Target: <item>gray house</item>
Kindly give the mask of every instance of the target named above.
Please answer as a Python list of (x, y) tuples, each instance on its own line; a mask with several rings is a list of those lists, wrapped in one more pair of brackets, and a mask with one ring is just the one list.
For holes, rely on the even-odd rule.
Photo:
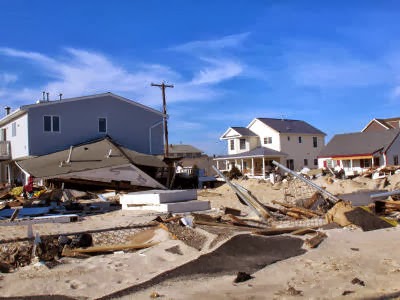
[(163, 114), (159, 111), (117, 95), (109, 93), (51, 101), (42, 100), (30, 105), (25, 105), (10, 113), (8, 108), (6, 116), (0, 120), (0, 182), (11, 182), (19, 171), (13, 161), (47, 154), (63, 150), (75, 145), (106, 136), (110, 136), (115, 142), (126, 148), (145, 154), (162, 154), (164, 149), (163, 136)]

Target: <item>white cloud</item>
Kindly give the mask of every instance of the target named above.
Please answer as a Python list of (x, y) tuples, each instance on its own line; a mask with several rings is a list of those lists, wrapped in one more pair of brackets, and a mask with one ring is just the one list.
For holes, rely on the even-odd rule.
[(249, 32), (239, 34), (229, 35), (218, 39), (202, 40), (193, 41), (172, 47), (168, 48), (171, 50), (187, 52), (200, 51), (219, 50), (228, 48), (232, 48), (240, 46), (243, 42), (249, 36)]
[(205, 68), (197, 73), (192, 80), (191, 83), (195, 85), (206, 84), (215, 84), (225, 80), (230, 79), (239, 75), (243, 72), (244, 67), (241, 63), (230, 60), (221, 60), (206, 58), (201, 59), (205, 61), (211, 66)]
[(8, 84), (16, 82), (18, 78), (18, 76), (14, 74), (8, 73), (0, 73), (0, 85), (8, 85)]
[[(175, 84), (175, 89), (168, 89), (168, 102), (191, 101), (210, 101), (222, 94), (218, 89), (209, 85), (206, 81), (194, 83), (189, 80), (184, 80), (181, 75), (167, 66), (155, 64), (138, 64), (133, 72), (114, 62), (108, 57), (100, 53), (85, 50), (70, 48), (65, 49), (66, 54), (60, 58), (54, 58), (35, 52), (28, 52), (7, 48), (0, 48), (0, 54), (27, 60), (35, 63), (48, 72), (49, 80), (46, 84), (21, 90), (2, 89), (2, 93), (7, 95), (9, 99), (32, 102), (33, 98), (39, 98), (43, 90), (48, 91), (54, 99), (59, 93), (63, 93), (65, 98), (109, 91), (116, 92), (149, 105), (160, 104), (161, 95), (159, 90), (149, 85), (153, 82), (160, 82), (166, 80)], [(217, 78), (218, 71), (213, 78), (213, 83), (228, 79), (228, 73), (222, 74), (222, 78)]]

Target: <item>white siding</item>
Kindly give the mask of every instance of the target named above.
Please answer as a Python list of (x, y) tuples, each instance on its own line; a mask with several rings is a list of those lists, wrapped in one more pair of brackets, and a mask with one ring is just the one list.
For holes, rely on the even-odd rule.
[[(277, 151), (281, 151), (281, 147), (280, 142), (279, 133), (265, 124), (258, 120), (254, 120), (256, 121), (249, 127), (248, 128), (259, 136), (259, 138), (261, 146), (269, 148)], [(265, 137), (272, 137), (272, 143), (270, 144), (264, 144), (263, 142)]]
[[(28, 115), (26, 114), (1, 127), (1, 129), (6, 129), (7, 141), (10, 141), (11, 147), (11, 155), (12, 159), (16, 159), (27, 156), (29, 155), (28, 134)], [(12, 136), (12, 128), (15, 121), (16, 136)]]
[(398, 136), (387, 152), (387, 164), (389, 165), (393, 165), (394, 163), (394, 156), (397, 155), (400, 161), (400, 136)]
[[(289, 155), (286, 159), (294, 159), (294, 166), (295, 170), (299, 170), (304, 167), (304, 159), (308, 160), (307, 168), (318, 168), (314, 163), (314, 158), (315, 160), (325, 144), (325, 140), (323, 135), (287, 134), (281, 134), (281, 151)], [(313, 137), (317, 137), (317, 146), (316, 149), (313, 145)], [(302, 143), (299, 143), (299, 136), (302, 140)], [(290, 137), (290, 140), (287, 138)]]

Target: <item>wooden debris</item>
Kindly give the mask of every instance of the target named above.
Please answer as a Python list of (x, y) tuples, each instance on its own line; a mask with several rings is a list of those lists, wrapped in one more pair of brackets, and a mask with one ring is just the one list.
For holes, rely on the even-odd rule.
[(11, 222), (15, 220), (18, 216), (20, 209), (18, 208), (16, 208), (12, 214), (12, 216), (11, 216), (9, 221)]
[(286, 203), (281, 202), (274, 200), (273, 199), (272, 203), (281, 205), (282, 206), (291, 210), (291, 211), (299, 213), (309, 217), (315, 217), (322, 216), (324, 215), (320, 212), (315, 211), (300, 207), (296, 206)]
[(75, 254), (90, 254), (101, 253), (118, 251), (129, 250), (136, 250), (148, 248), (157, 244), (159, 243), (152, 243), (140, 244), (134, 243), (130, 243), (128, 244), (103, 245), (95, 246), (94, 246), (86, 248), (78, 248), (72, 249), (68, 248), (64, 248), (62, 254), (64, 256), (71, 256), (73, 257), (77, 255)]
[(252, 232), (255, 234), (268, 236), (284, 234), (287, 234), (301, 230), (316, 228), (318, 227), (285, 227), (283, 228), (275, 228), (260, 230)]
[(225, 215), (229, 214), (235, 216), (239, 216), (241, 215), (241, 211), (240, 210), (228, 207), (225, 207), (224, 210), (224, 214), (227, 214)]
[(389, 213), (395, 211), (400, 211), (400, 201), (387, 200), (385, 201), (378, 200), (376, 201), (375, 202), (375, 213)]
[(305, 244), (310, 248), (317, 248), (322, 241), (327, 238), (327, 236), (326, 234), (322, 232), (318, 232), (314, 237), (305, 240)]

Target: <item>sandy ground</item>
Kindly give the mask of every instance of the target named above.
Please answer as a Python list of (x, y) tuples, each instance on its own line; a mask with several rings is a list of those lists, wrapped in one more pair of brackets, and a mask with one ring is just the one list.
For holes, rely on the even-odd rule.
[[(155, 291), (167, 299), (291, 299), (295, 298), (312, 299), (332, 299), (341, 298), (346, 299), (366, 299), (394, 295), (394, 299), (400, 298), (400, 252), (398, 251), (400, 228), (396, 228), (366, 232), (355, 230), (337, 229), (326, 231), (328, 237), (317, 249), (309, 250), (306, 254), (272, 264), (253, 274), (255, 278), (245, 282), (237, 284), (233, 283), (235, 276), (231, 275), (222, 276), (217, 278), (204, 278), (186, 281), (169, 281), (140, 292), (123, 297), (123, 299), (148, 299), (150, 294)], [(365, 282), (365, 286), (350, 283), (355, 277)], [(290, 286), (302, 295), (291, 295)], [(350, 293), (346, 296), (341, 295), (346, 291)]]
[[(148, 299), (154, 290), (166, 299), (280, 299), (300, 297), (311, 299), (353, 298), (362, 299), (400, 292), (400, 252), (398, 252), (400, 227), (396, 228), (366, 232), (358, 230), (338, 229), (326, 231), (329, 236), (319, 247), (304, 254), (264, 266), (253, 274), (255, 278), (241, 284), (233, 284), (234, 274), (237, 270), (231, 274), (223, 274), (217, 277), (203, 276), (195, 280), (179, 279), (170, 279), (135, 293), (129, 293), (121, 298), (128, 299)], [(217, 235), (197, 228), (196, 233), (205, 236), (204, 246), (194, 248), (167, 235), (159, 244), (148, 249), (135, 252), (98, 255), (87, 259), (63, 258), (52, 268), (31, 265), (0, 277), (0, 292), (3, 297), (16, 297), (36, 295), (62, 295), (83, 299), (96, 299), (148, 281), (160, 274), (171, 271), (216, 249), (232, 234), (228, 234), (221, 239)], [(34, 225), (34, 232), (38, 232), (42, 235), (105, 229), (139, 225), (150, 222), (157, 214), (150, 212), (116, 211), (88, 217), (78, 223)], [(393, 175), (386, 186), (384, 180), (373, 180), (359, 177), (352, 180), (337, 180), (333, 183), (328, 183), (325, 177), (318, 178), (315, 182), (334, 194), (349, 193), (362, 190), (399, 188), (400, 175)], [(212, 208), (217, 209), (223, 206), (238, 208), (245, 214), (251, 215), (249, 208), (241, 204), (228, 186), (224, 185), (218, 188), (199, 191), (199, 199), (211, 201)], [(238, 183), (248, 189), (264, 203), (269, 203), (273, 200), (284, 200), (284, 182), (273, 186), (268, 182), (260, 182), (256, 180), (239, 180)], [(12, 227), (0, 227), (0, 240), (4, 240), (27, 237), (27, 226), (14, 226)], [(365, 286), (350, 283), (356, 277), (365, 282)], [(302, 295), (294, 295), (296, 290), (301, 291)], [(342, 296), (343, 291), (348, 291), (348, 296)], [(289, 286), (295, 288), (288, 291)]]

